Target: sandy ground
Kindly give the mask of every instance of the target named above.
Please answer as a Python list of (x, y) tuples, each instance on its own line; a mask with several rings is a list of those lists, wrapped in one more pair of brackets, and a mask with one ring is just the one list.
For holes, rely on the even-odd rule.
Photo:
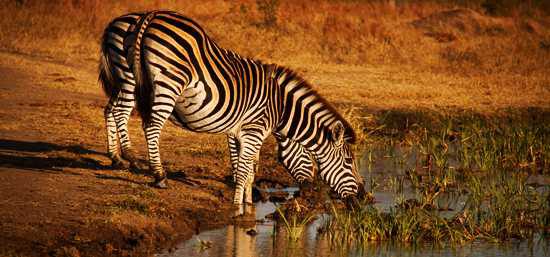
[[(123, 170), (112, 170), (105, 155), (106, 143), (103, 118), (103, 107), (106, 101), (97, 82), (96, 62), (92, 60), (71, 63), (0, 51), (0, 188), (0, 256), (39, 256), (47, 254), (57, 256), (149, 255), (167, 248), (201, 230), (230, 223), (232, 187), (227, 178), (230, 174), (226, 138), (221, 135), (196, 134), (177, 128), (170, 124), (165, 127), (161, 141), (162, 156), (170, 178), (170, 190), (151, 189), (146, 183), (153, 179), (142, 174), (133, 174)], [(525, 78), (517, 77), (518, 84), (507, 82), (504, 88), (497, 78), (493, 81), (473, 78), (464, 78), (418, 71), (413, 73), (390, 67), (383, 68), (334, 65), (306, 67), (290, 63), (324, 95), (341, 109), (351, 105), (365, 110), (412, 109), (467, 109), (483, 112), (493, 112), (503, 108), (550, 107), (550, 86), (546, 77), (538, 83), (521, 84)], [(286, 185), (291, 181), (281, 167), (276, 165), (274, 143), (270, 139), (262, 150), (261, 170), (255, 181), (275, 181)], [(145, 159), (143, 135), (138, 116), (132, 116), (130, 131), (134, 145), (141, 159)]]

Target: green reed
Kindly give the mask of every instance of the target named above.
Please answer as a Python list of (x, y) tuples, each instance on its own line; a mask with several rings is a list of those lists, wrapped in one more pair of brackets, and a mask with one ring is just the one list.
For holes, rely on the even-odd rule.
[[(529, 177), (542, 176), (547, 180), (550, 173), (550, 115), (536, 113), (514, 113), (501, 117), (487, 117), (471, 114), (456, 116), (417, 117), (410, 119), (418, 121), (400, 132), (395, 132), (398, 122), (391, 120), (391, 115), (381, 115), (387, 126), (377, 126), (377, 132), (368, 135), (368, 160), (369, 172), (379, 159), (373, 154), (377, 148), (382, 150), (383, 158), (392, 158), (405, 174), (395, 176), (387, 180), (397, 195), (396, 204), (388, 211), (381, 211), (371, 204), (366, 203), (352, 210), (332, 206), (329, 212), (330, 216), (323, 229), (333, 243), (342, 246), (361, 245), (371, 241), (387, 241), (417, 243), (423, 242), (460, 244), (476, 240), (500, 241), (514, 239), (531, 239), (550, 230), (550, 185), (530, 182)], [(402, 192), (406, 180), (417, 193), (417, 198), (406, 199)], [(449, 201), (459, 208), (452, 213), (440, 211), (451, 209)], [(441, 209), (440, 202), (448, 202)], [(465, 203), (459, 207), (458, 200)], [(410, 158), (415, 158), (411, 163)]]
[(291, 241), (297, 241), (300, 239), (307, 224), (311, 222), (316, 216), (312, 214), (306, 214), (302, 213), (299, 203), (295, 200), (292, 207), (295, 208), (287, 208), (284, 210), (278, 207), (276, 209), (278, 216), (282, 222), (287, 233), (288, 237)]
[(500, 176), (496, 178), (485, 178), (472, 177), (464, 187), (466, 198), (466, 203), (463, 208), (448, 218), (443, 217), (438, 209), (433, 207), (433, 201), (440, 197), (436, 194), (431, 196), (431, 200), (423, 200), (418, 204), (405, 202), (397, 204), (387, 212), (383, 212), (369, 203), (353, 210), (345, 209), (339, 209), (333, 206), (330, 212), (330, 216), (323, 229), (328, 235), (332, 242), (342, 246), (359, 245), (372, 241), (388, 241), (418, 243), (425, 242), (462, 244), (469, 241), (478, 240), (498, 241), (512, 239), (529, 239), (548, 227), (550, 209), (548, 203), (550, 188), (543, 190), (538, 190), (527, 184), (526, 174), (519, 174), (510, 178), (506, 176)]

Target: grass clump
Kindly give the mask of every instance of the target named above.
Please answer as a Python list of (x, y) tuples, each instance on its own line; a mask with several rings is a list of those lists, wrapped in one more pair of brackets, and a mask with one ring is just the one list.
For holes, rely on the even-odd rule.
[(506, 176), (502, 176), (497, 179), (492, 178), (472, 178), (465, 187), (467, 198), (465, 207), (450, 217), (444, 217), (441, 211), (421, 205), (398, 203), (387, 212), (381, 211), (369, 203), (353, 210), (332, 208), (331, 217), (325, 225), (324, 229), (332, 242), (340, 246), (364, 245), (368, 242), (390, 241), (411, 243), (415, 244), (428, 242), (438, 244), (460, 244), (477, 240), (499, 241), (513, 239), (532, 239), (538, 233), (548, 229), (548, 218), (550, 211), (548, 206), (549, 188), (538, 190), (528, 185), (524, 175), (517, 175), (511, 179)]
[(111, 205), (111, 208), (115, 211), (119, 211), (126, 210), (135, 211), (139, 213), (144, 215), (148, 215), (149, 213), (149, 204), (145, 201), (136, 196), (131, 195), (127, 195), (127, 196), (120, 200), (115, 202)]
[(288, 237), (291, 241), (296, 242), (301, 238), (305, 228), (316, 216), (302, 209), (306, 207), (298, 203), (296, 199), (291, 204), (286, 206), (286, 208), (282, 209), (278, 207), (276, 209), (278, 216), (279, 220), (285, 229)]
[(504, 110), (501, 115), (488, 116), (465, 112), (459, 115), (418, 112), (386, 112), (377, 116), (378, 120), (369, 125), (371, 128), (379, 126), (383, 129), (372, 130), (366, 126), (366, 130), (371, 131), (370, 139), (365, 141), (367, 146), (373, 147), (381, 142), (388, 145), (384, 146), (390, 155), (397, 148), (418, 154), (417, 165), (408, 168), (419, 173), (438, 173), (443, 174), (449, 170), (464, 172), (486, 172), (494, 170), (507, 171), (528, 171), (538, 173), (548, 173), (550, 169), (550, 112), (543, 110)]
[[(528, 174), (522, 173), (516, 173), (508, 174), (502, 173), (497, 175), (491, 174), (489, 178), (481, 178), (474, 177), (470, 178), (467, 184), (469, 195), (466, 205), (463, 211), (459, 213), (456, 219), (463, 225), (463, 229), (480, 238), (496, 241), (511, 239), (524, 239), (533, 238), (535, 233), (548, 228), (547, 218), (550, 211), (548, 207), (549, 186), (544, 186), (542, 189), (527, 183)], [(493, 176), (498, 176), (498, 179), (494, 179)]]

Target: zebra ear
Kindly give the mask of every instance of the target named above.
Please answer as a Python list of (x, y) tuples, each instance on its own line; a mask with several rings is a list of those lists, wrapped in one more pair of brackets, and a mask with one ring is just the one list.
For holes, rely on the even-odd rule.
[(344, 135), (345, 129), (341, 121), (336, 121), (331, 127), (332, 139), (334, 143), (336, 146), (340, 146), (343, 144), (344, 140)]

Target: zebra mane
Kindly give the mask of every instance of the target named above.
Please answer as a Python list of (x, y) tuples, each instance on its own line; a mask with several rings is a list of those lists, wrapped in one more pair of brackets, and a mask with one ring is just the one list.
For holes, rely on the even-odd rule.
[(340, 121), (343, 125), (345, 129), (344, 134), (345, 141), (353, 145), (356, 141), (356, 135), (354, 130), (347, 120), (343, 116), (323, 97), (315, 90), (309, 82), (304, 79), (294, 71), (286, 67), (277, 65), (275, 69), (272, 74), (273, 78), (278, 78), (284, 75), (287, 82), (293, 81), (296, 82), (298, 87), (303, 87), (307, 88), (310, 92), (316, 96), (316, 100), (322, 104), (325, 108), (329, 110), (336, 120)]

